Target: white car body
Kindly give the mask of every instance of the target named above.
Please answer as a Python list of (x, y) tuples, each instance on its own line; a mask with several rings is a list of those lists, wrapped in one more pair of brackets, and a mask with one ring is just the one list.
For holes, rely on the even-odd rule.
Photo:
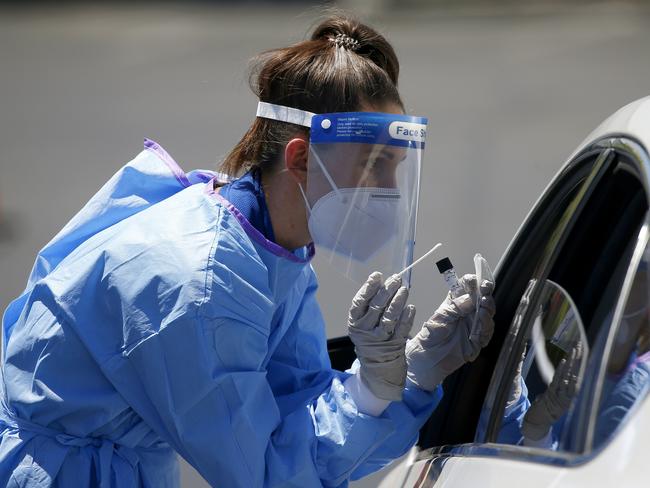
[[(513, 488), (582, 487), (588, 488), (601, 487), (639, 487), (648, 486), (649, 467), (648, 462), (648, 439), (650, 439), (650, 402), (647, 398), (639, 409), (631, 414), (632, 418), (615, 436), (613, 441), (590, 461), (577, 467), (561, 467), (501, 459), (473, 457), (449, 459), (434, 486), (440, 488), (474, 487), (491, 488)], [(409, 465), (405, 463), (394, 470), (382, 481), (380, 488), (385, 488), (402, 486), (416, 488), (421, 475), (425, 477), (430, 466), (429, 461), (423, 460)]]

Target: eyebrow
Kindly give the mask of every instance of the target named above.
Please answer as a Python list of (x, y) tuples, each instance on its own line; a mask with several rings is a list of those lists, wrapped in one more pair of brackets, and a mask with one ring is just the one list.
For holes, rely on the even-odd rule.
[(387, 156), (391, 161), (396, 160), (399, 162), (404, 161), (407, 157), (407, 153), (405, 152), (402, 157), (398, 159), (395, 157), (395, 153), (390, 152), (383, 148), (380, 154), (381, 155)]

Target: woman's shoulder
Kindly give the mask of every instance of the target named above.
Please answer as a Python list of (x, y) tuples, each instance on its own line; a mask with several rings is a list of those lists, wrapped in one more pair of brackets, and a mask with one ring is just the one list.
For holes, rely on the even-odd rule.
[[(182, 283), (197, 281), (196, 285), (207, 286), (211, 274), (216, 273), (225, 265), (230, 275), (237, 274), (250, 280), (254, 274), (257, 279), (267, 271), (249, 237), (223, 203), (211, 198), (206, 193), (203, 184), (197, 184), (153, 206), (124, 223), (124, 229), (116, 229), (116, 240), (111, 246), (118, 259), (128, 265), (158, 275), (164, 273)], [(132, 263), (132, 253), (136, 262)]]
[[(255, 248), (233, 218), (220, 202), (211, 200), (204, 195), (203, 184), (197, 184), (175, 194), (98, 232), (83, 242), (61, 261), (48, 280), (66, 284), (64, 288), (75, 288), (75, 282), (86, 283), (89, 276), (95, 276), (102, 282), (113, 287), (129, 289), (135, 293), (140, 286), (145, 287), (149, 283), (156, 283), (155, 288), (161, 291), (168, 288), (174, 290), (191, 289), (196, 301), (201, 301), (199, 287), (206, 287), (206, 274), (214, 270), (214, 262), (217, 254), (224, 254), (228, 248), (247, 264), (244, 269), (262, 271), (262, 265), (255, 255)], [(233, 255), (231, 265), (236, 260)]]

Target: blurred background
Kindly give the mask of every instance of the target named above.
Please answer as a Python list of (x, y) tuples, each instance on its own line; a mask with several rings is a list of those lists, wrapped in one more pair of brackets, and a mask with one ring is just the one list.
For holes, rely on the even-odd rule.
[[(640, 1), (349, 0), (324, 4), (301, 1), (180, 2), (31, 4), (27, 2), (0, 3), (0, 304), (2, 309), (21, 292), (36, 253), (118, 168), (141, 151), (143, 136), (162, 144), (186, 171), (197, 168), (212, 169), (242, 135), (254, 117), (257, 102), (247, 86), (247, 61), (260, 51), (302, 40), (330, 6), (345, 9), (379, 29), (393, 43), (401, 63), (400, 89), (410, 113), (430, 118), (422, 181), (416, 257), (440, 241), (460, 273), (471, 272), (474, 252), (481, 252), (494, 267), (534, 202), (571, 152), (603, 119), (626, 103), (650, 94), (650, 4)], [(316, 259), (315, 265), (321, 280), (320, 298), (330, 338), (344, 334), (348, 305), (357, 288)], [(411, 298), (418, 309), (417, 323), (427, 319), (446, 292), (431, 260), (415, 269)], [(189, 467), (183, 466), (183, 487), (208, 486)], [(376, 486), (380, 475), (353, 484), (356, 488)]]

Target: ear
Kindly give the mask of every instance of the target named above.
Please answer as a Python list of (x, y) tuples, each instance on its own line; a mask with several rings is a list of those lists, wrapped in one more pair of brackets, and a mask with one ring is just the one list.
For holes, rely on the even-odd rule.
[(285, 167), (295, 181), (304, 187), (307, 179), (307, 167), (308, 161), (309, 143), (305, 137), (298, 136), (290, 140), (285, 147)]

